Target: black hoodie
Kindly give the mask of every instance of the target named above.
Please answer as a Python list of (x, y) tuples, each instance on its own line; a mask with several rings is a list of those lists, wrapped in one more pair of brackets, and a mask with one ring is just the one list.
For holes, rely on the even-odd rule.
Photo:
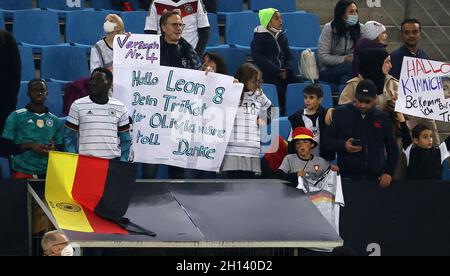
[(360, 53), (359, 62), (359, 74), (365, 79), (369, 79), (373, 81), (377, 87), (377, 95), (383, 95), (386, 76), (383, 72), (382, 69), (385, 60), (390, 54), (383, 48), (370, 48), (364, 50)]
[[(374, 108), (363, 117), (360, 111), (352, 103), (337, 108), (333, 117), (333, 122), (325, 131), (325, 135), (322, 145), (325, 149), (333, 151), (338, 153), (338, 166), (343, 177), (356, 177), (376, 179), (385, 173), (393, 176), (397, 165), (399, 150), (393, 134), (393, 128), (392, 123), (386, 114)], [(345, 146), (346, 141), (351, 138), (360, 139), (363, 148), (362, 152), (352, 154), (347, 152)]]

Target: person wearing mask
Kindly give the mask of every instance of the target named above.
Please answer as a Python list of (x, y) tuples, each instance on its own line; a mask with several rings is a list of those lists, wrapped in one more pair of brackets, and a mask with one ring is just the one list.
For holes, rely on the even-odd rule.
[(387, 41), (388, 35), (386, 31), (386, 27), (382, 24), (376, 21), (369, 21), (362, 27), (362, 36), (356, 44), (354, 51), (354, 57), (352, 66), (353, 68), (353, 77), (359, 77), (359, 63), (361, 52), (366, 49), (371, 48), (387, 48)]
[(112, 71), (113, 61), (113, 42), (115, 35), (125, 34), (125, 29), (124, 24), (122, 20), (118, 15), (114, 14), (108, 14), (105, 19), (103, 27), (104, 28), (105, 36), (93, 46), (91, 50), (90, 63), (91, 73), (97, 68), (103, 67), (107, 68)]
[(355, 101), (337, 108), (334, 115), (332, 124), (326, 129), (323, 145), (326, 149), (337, 153), (338, 157), (338, 164), (342, 177), (347, 179), (358, 180), (378, 181), (381, 188), (386, 188), (390, 186), (397, 165), (399, 150), (394, 137), (392, 123), (388, 116), (374, 107), (377, 97), (377, 88), (373, 81), (365, 79), (358, 84), (356, 91)]
[(361, 27), (359, 22), (358, 9), (356, 2), (347, 0), (340, 0), (335, 7), (334, 16), (333, 20), (325, 25), (319, 39), (318, 48), (318, 55), (320, 70), (320, 80), (334, 84), (343, 84), (351, 78), (352, 73), (353, 51), (355, 44), (361, 36)]
[(302, 79), (293, 75), (293, 58), (289, 46), (288, 40), (282, 31), (283, 22), (281, 13), (277, 10), (273, 8), (259, 10), (259, 17), (261, 25), (255, 28), (254, 37), (251, 46), (252, 56), (258, 67), (263, 73), (263, 78), (266, 83), (270, 83), (276, 85), (281, 109), (281, 114), (284, 114), (284, 110), (286, 102), (286, 92), (288, 84), (302, 82)]
[(404, 57), (411, 57), (425, 59), (429, 59), (429, 56), (423, 49), (419, 48), (419, 44), (422, 38), (421, 36), (422, 32), (421, 24), (419, 20), (415, 19), (407, 19), (402, 22), (401, 27), (401, 35), (404, 45), (391, 53), (392, 61), (392, 68), (390, 74), (397, 79), (400, 79), (400, 75)]
[(162, 33), (163, 31), (159, 23), (161, 18), (165, 13), (174, 11), (178, 13), (184, 25), (181, 31), (183, 37), (196, 51), (200, 55), (202, 55), (207, 45), (209, 39), (210, 27), (209, 21), (202, 0), (153, 0), (146, 20), (145, 29), (145, 33), (152, 34)]
[(54, 230), (56, 231), (51, 231), (46, 233), (43, 237), (41, 241), (41, 245), (43, 252), (44, 256), (74, 256), (74, 250), (70, 243), (68, 239), (64, 234), (64, 233), (58, 230)]

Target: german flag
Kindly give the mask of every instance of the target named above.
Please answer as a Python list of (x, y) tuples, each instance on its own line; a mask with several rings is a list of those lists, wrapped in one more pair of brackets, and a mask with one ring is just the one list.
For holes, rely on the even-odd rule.
[(277, 139), (273, 141), (267, 153), (265, 153), (264, 158), (268, 165), (272, 171), (272, 172), (276, 172), (278, 170), (282, 163), (285, 157), (288, 153), (288, 143), (284, 140), (282, 136), (278, 135)]
[(128, 208), (135, 182), (135, 164), (76, 155), (68, 153), (50, 152), (47, 173), (45, 193), (46, 200), (60, 228), (73, 231), (84, 232), (91, 232), (107, 234), (128, 234), (128, 231), (116, 223), (124, 220), (124, 216)]

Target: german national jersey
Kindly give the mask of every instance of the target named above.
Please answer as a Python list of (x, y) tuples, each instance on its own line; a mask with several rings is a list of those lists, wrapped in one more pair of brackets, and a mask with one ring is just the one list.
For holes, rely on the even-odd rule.
[(123, 103), (113, 98), (109, 98), (109, 102), (103, 105), (94, 103), (89, 96), (76, 101), (72, 104), (67, 121), (66, 126), (74, 130), (79, 132), (79, 154), (97, 157), (107, 159), (111, 159), (120, 158), (121, 154), (118, 133), (130, 130), (128, 111)]
[[(37, 114), (25, 108), (11, 113), (6, 122), (5, 128), (3, 133), (3, 137), (13, 141), (17, 144), (21, 144), (29, 142), (33, 142), (45, 145), (55, 144), (56, 145), (63, 145), (63, 135), (61, 129), (61, 123), (58, 117), (49, 112), (41, 114)], [(13, 157), (12, 167), (12, 171), (35, 175), (45, 174), (47, 169), (48, 157), (39, 155), (30, 150)]]
[(308, 174), (304, 177), (299, 177), (299, 184), (297, 188), (303, 190), (308, 196), (310, 200), (319, 210), (335, 230), (339, 234), (339, 227), (340, 207), (344, 207), (345, 203), (342, 188), (341, 177), (335, 172), (328, 170), (319, 178)]
[[(260, 150), (260, 129), (257, 123), (258, 118), (260, 117), (262, 112), (267, 111), (272, 105), (270, 100), (263, 94), (251, 92), (245, 92), (241, 103), (238, 109), (234, 125), (226, 151), (226, 155), (246, 157), (254, 157), (259, 158)], [(268, 118), (260, 118), (264, 120)]]
[(199, 39), (198, 34), (198, 28), (203, 28), (210, 27), (206, 11), (205, 12), (202, 0), (181, 0), (177, 1), (169, 0), (154, 0), (149, 10), (148, 17), (147, 15), (145, 30), (157, 31), (160, 33), (159, 21), (162, 15), (167, 11), (180, 10), (181, 16), (184, 24), (186, 24), (182, 34), (183, 38), (189, 42), (193, 48), (196, 48)]

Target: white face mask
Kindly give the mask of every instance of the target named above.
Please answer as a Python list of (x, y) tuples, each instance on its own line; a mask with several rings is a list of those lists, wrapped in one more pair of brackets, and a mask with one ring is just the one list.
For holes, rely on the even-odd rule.
[(74, 250), (73, 248), (70, 244), (68, 245), (64, 248), (63, 248), (61, 252), (61, 256), (73, 256), (74, 254)]
[(115, 31), (115, 28), (117, 24), (109, 21), (106, 21), (104, 24), (104, 30), (106, 34), (111, 33)]

